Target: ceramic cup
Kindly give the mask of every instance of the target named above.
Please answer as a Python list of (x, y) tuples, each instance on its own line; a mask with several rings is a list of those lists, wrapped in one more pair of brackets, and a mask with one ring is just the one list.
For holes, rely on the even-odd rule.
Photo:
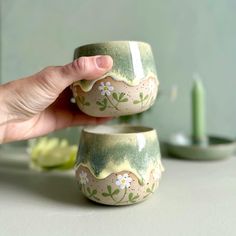
[(109, 42), (85, 45), (76, 49), (74, 53), (74, 60), (82, 56), (109, 55), (113, 58), (113, 66), (111, 70), (103, 76), (92, 81), (84, 80), (75, 82), (71, 87), (78, 106), (80, 110), (89, 115), (99, 117), (128, 115), (143, 112), (152, 106), (156, 98), (159, 83), (157, 77), (154, 59), (150, 45), (144, 42), (126, 41), (113, 41)]
[(82, 130), (76, 164), (76, 179), (83, 194), (88, 198), (99, 203), (109, 205), (127, 205), (136, 203), (145, 200), (154, 193), (159, 184), (163, 169), (161, 162), (160, 149), (157, 134), (155, 130), (151, 128), (139, 126), (130, 126), (118, 125), (116, 126), (105, 126), (89, 127)]

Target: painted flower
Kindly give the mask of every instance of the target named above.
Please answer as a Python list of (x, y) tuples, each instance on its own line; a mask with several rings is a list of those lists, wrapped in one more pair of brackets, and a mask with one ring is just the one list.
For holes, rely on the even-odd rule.
[(79, 174), (80, 179), (80, 183), (83, 184), (87, 184), (89, 181), (87, 175), (87, 173), (83, 171)]
[(101, 82), (99, 87), (97, 88), (101, 91), (101, 95), (105, 96), (104, 95), (110, 96), (111, 95), (111, 91), (115, 90), (114, 89), (114, 87), (110, 85), (112, 84), (109, 82), (103, 83), (105, 82)]
[(122, 189), (130, 187), (132, 180), (132, 178), (126, 173), (123, 175), (118, 175), (116, 181), (116, 185), (119, 186), (120, 189)]

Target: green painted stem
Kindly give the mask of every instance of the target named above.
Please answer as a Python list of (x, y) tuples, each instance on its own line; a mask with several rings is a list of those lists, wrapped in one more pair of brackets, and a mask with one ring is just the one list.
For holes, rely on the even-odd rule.
[(117, 200), (114, 199), (113, 195), (110, 195), (113, 201), (117, 203)]
[(117, 106), (114, 105), (107, 94), (105, 95), (108, 100), (113, 107), (118, 111), (120, 110), (118, 109)]
[(120, 200), (116, 202), (116, 204), (121, 203), (125, 196), (127, 192), (127, 188), (125, 186), (125, 190), (124, 194)]

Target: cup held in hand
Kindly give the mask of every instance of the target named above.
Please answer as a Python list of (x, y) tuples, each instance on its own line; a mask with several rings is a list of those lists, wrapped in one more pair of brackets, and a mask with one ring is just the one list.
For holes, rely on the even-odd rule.
[(82, 80), (74, 83), (71, 87), (78, 106), (80, 110), (89, 115), (97, 117), (105, 117), (109, 116), (114, 117), (118, 116), (134, 114), (142, 112), (150, 108), (154, 103), (157, 95), (159, 82), (157, 76), (154, 59), (150, 45), (144, 42), (126, 41), (113, 41), (109, 42), (85, 45), (76, 49), (74, 55), (74, 59), (84, 56), (109, 55), (113, 58), (113, 66), (111, 70), (101, 77), (94, 80)]

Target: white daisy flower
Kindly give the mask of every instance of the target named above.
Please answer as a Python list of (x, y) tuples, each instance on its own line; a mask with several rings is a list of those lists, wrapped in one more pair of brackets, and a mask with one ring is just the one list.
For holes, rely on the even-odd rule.
[(122, 189), (130, 187), (132, 180), (132, 178), (126, 173), (123, 175), (118, 175), (116, 181), (116, 185), (119, 186), (120, 189)]
[(114, 87), (110, 85), (112, 84), (109, 82), (103, 83), (105, 82), (101, 82), (99, 87), (97, 88), (101, 91), (101, 95), (105, 96), (104, 95), (110, 96), (111, 95), (111, 91), (115, 90), (114, 89)]
[(87, 184), (89, 181), (87, 175), (87, 173), (83, 171), (79, 174), (80, 179), (80, 183), (83, 184)]

